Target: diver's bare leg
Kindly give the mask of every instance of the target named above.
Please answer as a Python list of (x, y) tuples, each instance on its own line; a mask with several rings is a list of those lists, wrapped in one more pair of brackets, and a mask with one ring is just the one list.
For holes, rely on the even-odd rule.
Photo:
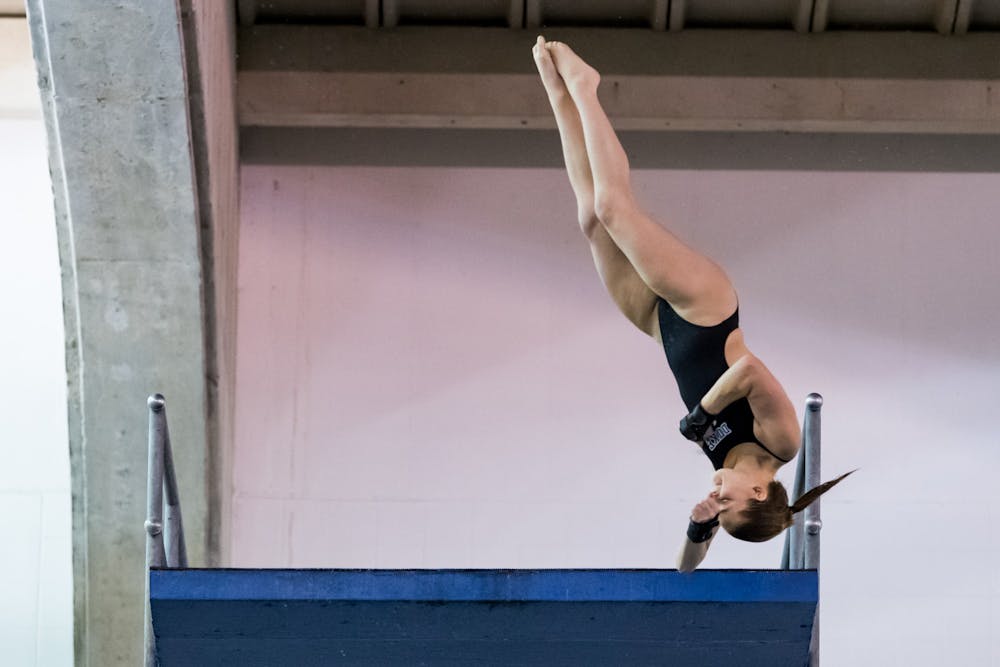
[(736, 294), (726, 274), (717, 264), (690, 248), (639, 209), (632, 192), (628, 159), (597, 97), (600, 75), (563, 43), (548, 42), (547, 47), (579, 113), (594, 186), (594, 210), (601, 223), (647, 285), (671, 304), (685, 318), (699, 324), (715, 324), (731, 314), (736, 306)]
[(533, 51), (534, 58), (555, 116), (560, 135), (564, 158), (571, 185), (576, 196), (579, 223), (590, 244), (596, 268), (607, 290), (623, 314), (640, 329), (654, 336), (656, 295), (640, 277), (628, 259), (616, 245), (594, 213), (594, 185), (580, 116), (565, 84), (556, 70), (543, 38), (539, 37)]

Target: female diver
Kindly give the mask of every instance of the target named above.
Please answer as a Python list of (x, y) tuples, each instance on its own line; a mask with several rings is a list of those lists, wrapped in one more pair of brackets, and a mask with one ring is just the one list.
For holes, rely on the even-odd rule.
[(800, 446), (800, 430), (795, 410), (784, 389), (761, 361), (749, 352), (739, 327), (737, 293), (720, 266), (690, 248), (640, 210), (632, 195), (628, 159), (597, 98), (599, 74), (562, 42), (547, 42), (539, 35), (532, 52), (556, 119), (569, 179), (577, 201), (579, 225), (589, 242), (596, 268), (608, 292), (627, 319), (662, 345), (689, 414), (680, 421), (681, 434), (699, 444), (714, 466), (713, 490), (692, 509), (687, 537), (678, 556), (677, 568), (692, 571), (704, 558), (719, 524), (735, 538), (751, 541), (767, 541), (792, 524), (793, 516), (846, 476), (821, 484), (789, 506), (786, 489), (774, 477), (779, 468), (794, 458)]

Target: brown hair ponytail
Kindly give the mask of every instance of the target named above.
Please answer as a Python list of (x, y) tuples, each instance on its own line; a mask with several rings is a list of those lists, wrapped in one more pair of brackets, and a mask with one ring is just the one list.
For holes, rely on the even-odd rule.
[(781, 483), (775, 480), (769, 483), (767, 499), (761, 501), (754, 499), (749, 500), (746, 509), (739, 513), (739, 523), (723, 521), (723, 527), (735, 538), (747, 541), (762, 542), (770, 539), (781, 533), (786, 528), (792, 525), (794, 514), (802, 511), (830, 489), (856, 470), (844, 474), (837, 478), (824, 483), (806, 492), (789, 507), (787, 491)]
[(857, 470), (854, 470), (844, 474), (839, 477), (821, 484), (807, 492), (794, 502), (789, 508), (793, 515), (804, 510), (822, 495), (845, 478)]

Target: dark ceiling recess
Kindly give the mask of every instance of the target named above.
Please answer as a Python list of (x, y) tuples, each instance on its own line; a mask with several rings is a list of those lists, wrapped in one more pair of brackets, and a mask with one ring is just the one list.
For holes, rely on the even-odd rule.
[(992, 31), (1000, 29), (1000, 0), (586, 0), (235, 0), (241, 25), (286, 24), (362, 25), (373, 28), (421, 25), (485, 26), (524, 29), (578, 26), (656, 30), (711, 29), (786, 29), (804, 32), (848, 30), (895, 31), (936, 31), (942, 34), (963, 34), (970, 31)]
[(25, 18), (25, 4), (24, 0), (0, 0), (0, 18)]

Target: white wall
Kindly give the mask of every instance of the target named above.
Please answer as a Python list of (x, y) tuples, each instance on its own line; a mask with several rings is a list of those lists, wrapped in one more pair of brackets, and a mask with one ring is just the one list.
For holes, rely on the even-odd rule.
[[(707, 490), (711, 464), (675, 431), (684, 411), (661, 351), (620, 316), (602, 289), (579, 231), (566, 178), (559, 170), (244, 166), (243, 181), (232, 554), (234, 566), (341, 567), (672, 567), (690, 508)], [(1000, 515), (998, 443), (990, 421), (1000, 362), (998, 175), (641, 171), (634, 183), (647, 209), (723, 264), (739, 287), (747, 343), (768, 363), (799, 407), (810, 390), (824, 393), (824, 476), (862, 468), (823, 502), (822, 651), (827, 665), (1000, 665), (1000, 544), (991, 529)], [(703, 564), (711, 568), (777, 567), (781, 540), (755, 546), (723, 536)], [(789, 486), (794, 472), (789, 465), (781, 476)]]
[(0, 663), (20, 666), (64, 666), (72, 664), (72, 601), (70, 491), (60, 270), (45, 141), (26, 23), (23, 19), (0, 19), (0, 276), (0, 303), (4, 304), (0, 340), (0, 561)]

